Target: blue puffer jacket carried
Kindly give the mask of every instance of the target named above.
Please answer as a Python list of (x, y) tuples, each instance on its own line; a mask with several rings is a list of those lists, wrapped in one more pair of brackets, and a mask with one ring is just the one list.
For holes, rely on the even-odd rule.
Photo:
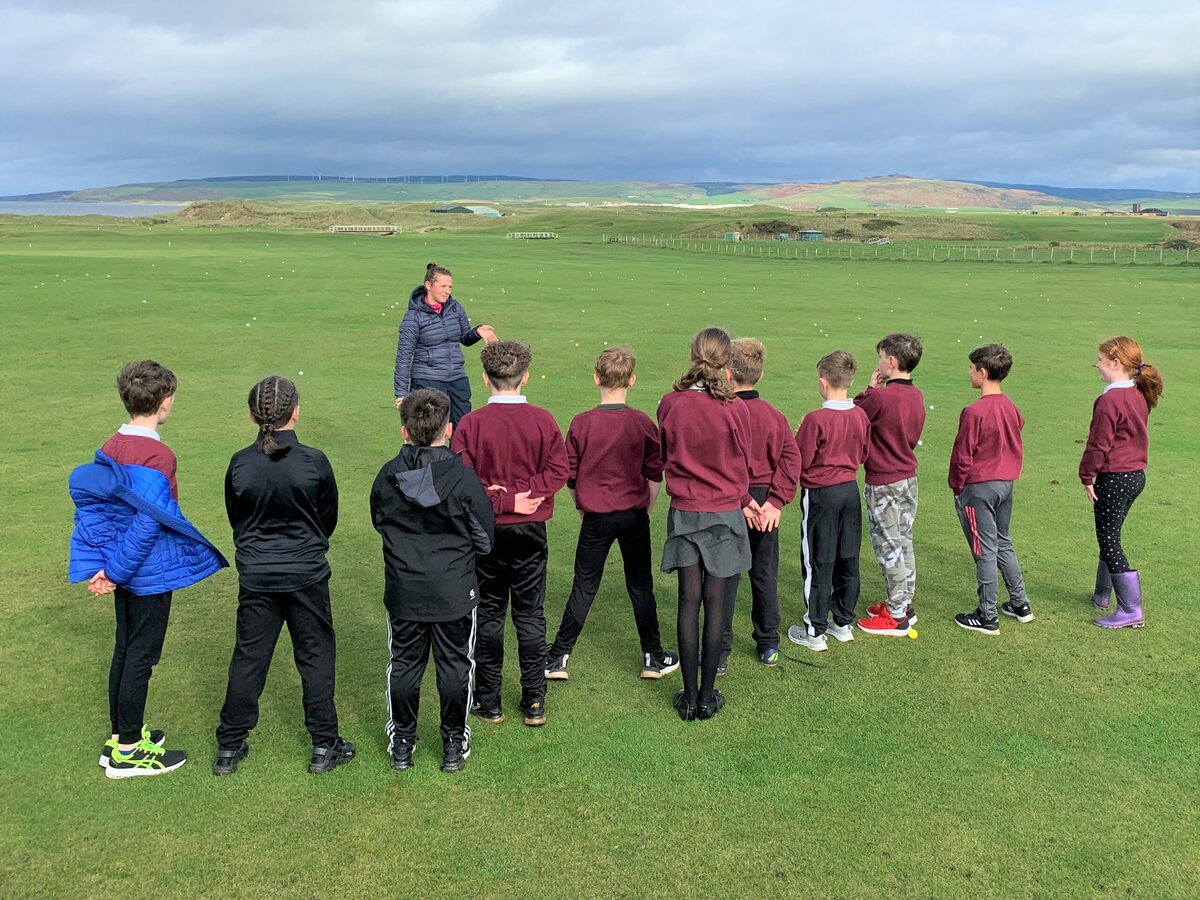
[(77, 467), (69, 477), (69, 491), (76, 508), (70, 546), (69, 578), (72, 583), (86, 581), (102, 569), (109, 579), (137, 596), (155, 594), (191, 586), (229, 564), (223, 555), (183, 516), (170, 491), (168, 479), (162, 472), (145, 466), (123, 466), (98, 450), (93, 463)]
[(412, 291), (408, 307), (400, 325), (395, 365), (394, 386), (395, 397), (403, 397), (409, 393), (413, 381), (436, 381), (449, 382), (467, 377), (460, 343), (468, 347), (481, 340), (477, 330), (472, 327), (464, 309), (452, 296), (448, 298), (440, 313), (436, 312), (425, 302), (426, 290), (422, 284)]

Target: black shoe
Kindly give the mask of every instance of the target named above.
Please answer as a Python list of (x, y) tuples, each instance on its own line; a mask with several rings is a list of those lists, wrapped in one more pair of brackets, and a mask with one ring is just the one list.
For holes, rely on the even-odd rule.
[(308, 771), (313, 774), (322, 774), (330, 772), (338, 766), (348, 763), (354, 758), (356, 753), (354, 744), (338, 737), (333, 745), (314, 748)]
[(528, 726), (535, 727), (546, 725), (546, 715), (544, 698), (540, 696), (536, 696), (528, 699), (528, 701), (522, 699), (521, 708), (523, 715), (523, 723)]
[[(143, 740), (148, 740), (152, 743), (161, 748), (165, 746), (166, 738), (165, 734), (162, 730), (156, 729), (151, 730), (143, 727), (142, 736)], [(118, 746), (117, 741), (113, 739), (106, 742), (102, 750), (98, 761), (98, 765), (103, 768), (107, 768), (111, 759), (112, 750)]]
[(680, 663), (678, 654), (667, 651), (662, 651), (658, 654), (648, 653), (643, 654), (643, 664), (640, 678), (657, 680), (678, 670)]
[(713, 696), (711, 700), (700, 703), (697, 708), (697, 717), (703, 720), (712, 719), (724, 706), (726, 701), (722, 692), (714, 689)]
[(990, 635), (999, 635), (998, 619), (985, 619), (977, 609), (974, 613), (958, 614), (954, 617), (957, 624), (962, 628)]
[(554, 681), (558, 680), (565, 681), (569, 678), (567, 667), (569, 654), (562, 654), (557, 656), (549, 656), (546, 664), (544, 673), (547, 681)]
[(1001, 605), (1000, 610), (1004, 614), (1014, 618), (1021, 623), (1027, 623), (1034, 620), (1034, 616), (1028, 603), (1019, 606), (1015, 605), (1010, 601), (1007, 601)]
[(402, 740), (397, 739), (394, 743), (391, 754), (391, 768), (394, 770), (407, 770), (413, 768), (413, 754), (415, 745), (415, 741)]
[(470, 751), (466, 741), (453, 740), (444, 746), (441, 771), (445, 773), (455, 773), (461, 771), (465, 768), (466, 760), (470, 756)]
[(719, 659), (715, 674), (718, 677), (722, 677), (726, 675), (728, 666), (728, 656), (723, 654)]
[(144, 776), (154, 776), (169, 773), (178, 769), (186, 763), (187, 755), (186, 751), (165, 750), (149, 740), (144, 740), (126, 753), (118, 749), (113, 751), (109, 764), (105, 769), (105, 776), (111, 779), (122, 779)]
[(490, 705), (486, 705), (480, 702), (475, 702), (470, 710), (471, 714), (484, 721), (493, 724), (500, 724), (507, 720), (499, 704)]
[(236, 772), (239, 762), (249, 754), (250, 748), (248, 741), (244, 739), (239, 747), (234, 749), (218, 748), (212, 768), (213, 775), (218, 776), (230, 775)]
[(674, 695), (672, 703), (678, 713), (681, 720), (685, 722), (694, 721), (697, 717), (697, 707), (693, 704), (688, 702), (685, 690), (680, 690)]

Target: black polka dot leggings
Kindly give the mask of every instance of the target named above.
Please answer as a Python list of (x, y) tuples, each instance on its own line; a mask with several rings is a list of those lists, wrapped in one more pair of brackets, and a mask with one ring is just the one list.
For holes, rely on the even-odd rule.
[(1146, 479), (1144, 470), (1125, 473), (1099, 473), (1093, 482), (1097, 498), (1093, 508), (1100, 559), (1106, 564), (1110, 574), (1114, 575), (1131, 571), (1131, 567), (1124, 551), (1121, 540), (1122, 525), (1131, 507), (1144, 488)]

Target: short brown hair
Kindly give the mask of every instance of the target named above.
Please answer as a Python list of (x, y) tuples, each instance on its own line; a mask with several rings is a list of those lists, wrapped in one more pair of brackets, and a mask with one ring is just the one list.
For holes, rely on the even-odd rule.
[(156, 413), (164, 401), (175, 394), (178, 380), (172, 371), (153, 360), (141, 360), (127, 363), (118, 374), (116, 384), (123, 403), (130, 416), (142, 416)]
[(755, 338), (740, 338), (733, 341), (729, 365), (734, 381), (739, 384), (750, 385), (756, 384), (762, 377), (765, 358), (765, 346)]
[(443, 433), (450, 414), (450, 401), (448, 396), (440, 391), (432, 389), (420, 389), (408, 394), (401, 403), (400, 414), (402, 422), (409, 438), (414, 445), (429, 446)]
[(599, 380), (599, 385), (604, 388), (611, 389), (627, 388), (630, 384), (636, 365), (636, 357), (632, 349), (627, 346), (610, 347), (599, 354), (595, 366), (595, 373)]
[(990, 343), (975, 348), (969, 355), (970, 362), (978, 368), (986, 371), (989, 380), (999, 382), (1004, 380), (1009, 373), (1013, 362), (1011, 354), (1003, 345), (996, 343)]
[(499, 390), (512, 390), (519, 387), (522, 376), (528, 371), (533, 357), (529, 345), (523, 342), (511, 340), (501, 340), (489, 344), (481, 351), (480, 358), (485, 372), (492, 385)]
[(849, 388), (853, 381), (857, 368), (857, 364), (852, 354), (842, 350), (836, 350), (822, 357), (817, 365), (817, 374), (828, 382), (829, 386), (838, 389)]
[(923, 345), (919, 337), (910, 333), (892, 333), (881, 339), (876, 346), (877, 353), (895, 357), (901, 371), (905, 373), (913, 372), (921, 360), (923, 351)]

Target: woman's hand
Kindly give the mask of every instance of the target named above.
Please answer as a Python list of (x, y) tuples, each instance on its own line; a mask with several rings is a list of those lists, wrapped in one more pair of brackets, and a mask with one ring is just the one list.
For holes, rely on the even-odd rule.
[(396, 409), (400, 409), (404, 399), (404, 397), (397, 396), (399, 397), (395, 397), (395, 405)]
[(477, 332), (482, 339), (488, 344), (497, 342), (499, 340), (492, 326), (484, 324), (477, 327)]

